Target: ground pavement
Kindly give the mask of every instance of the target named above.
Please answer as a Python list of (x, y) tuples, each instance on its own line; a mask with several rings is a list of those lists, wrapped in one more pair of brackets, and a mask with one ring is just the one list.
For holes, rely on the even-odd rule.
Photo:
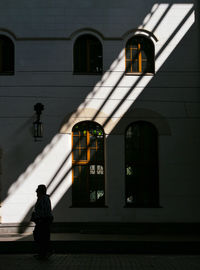
[(0, 270), (44, 270), (48, 269), (49, 270), (91, 270), (127, 270), (131, 269), (136, 270), (200, 270), (200, 255), (153, 255), (115, 254), (58, 254), (52, 255), (49, 259), (44, 261), (40, 261), (34, 258), (32, 254), (16, 254), (8, 255), (0, 255)]
[(109, 270), (127, 270), (131, 269), (136, 270), (200, 270), (200, 235), (195, 234), (132, 234), (128, 235), (118, 234), (99, 234), (77, 233), (55, 233), (51, 235), (52, 242), (55, 252), (48, 260), (40, 261), (34, 257), (33, 241), (33, 237), (31, 233), (2, 233), (0, 236), (0, 270), (51, 270)]

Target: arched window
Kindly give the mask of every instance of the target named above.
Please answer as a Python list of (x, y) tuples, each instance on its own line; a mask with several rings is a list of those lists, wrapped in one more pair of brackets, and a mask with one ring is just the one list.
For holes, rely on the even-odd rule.
[(9, 75), (14, 74), (14, 45), (11, 39), (6, 36), (2, 35), (0, 35), (0, 75)]
[(95, 206), (104, 206), (105, 202), (105, 184), (104, 177), (105, 173), (104, 162), (104, 132), (101, 126), (95, 122), (89, 121), (83, 121), (75, 125), (72, 130), (72, 146), (73, 144), (72, 157), (73, 169), (72, 173), (73, 177), (72, 192), (72, 205), (80, 207)]
[(125, 135), (125, 187), (126, 205), (131, 207), (158, 207), (159, 203), (159, 197), (158, 174), (158, 136), (156, 128), (150, 123), (144, 121), (141, 121), (130, 124), (126, 130)]
[(95, 36), (87, 34), (88, 35), (83, 35), (78, 38), (75, 42), (74, 47), (74, 73), (97, 74), (102, 73), (102, 47), (101, 43)]
[(133, 36), (135, 37), (130, 38), (126, 44), (125, 54), (126, 60), (126, 73), (143, 73), (141, 74), (150, 73), (154, 73), (154, 45), (152, 41), (146, 37), (139, 35)]

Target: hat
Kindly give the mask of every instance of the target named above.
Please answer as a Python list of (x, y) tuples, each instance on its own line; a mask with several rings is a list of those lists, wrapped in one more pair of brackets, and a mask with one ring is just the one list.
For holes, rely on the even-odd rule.
[(42, 194), (46, 194), (46, 190), (47, 190), (45, 185), (41, 184), (42, 185), (38, 185), (36, 192), (41, 192)]

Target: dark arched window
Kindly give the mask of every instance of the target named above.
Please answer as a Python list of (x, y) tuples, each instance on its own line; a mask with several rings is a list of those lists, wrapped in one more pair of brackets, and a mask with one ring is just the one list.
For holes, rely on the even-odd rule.
[(125, 187), (126, 205), (131, 207), (158, 207), (159, 203), (159, 197), (158, 174), (158, 136), (156, 128), (150, 123), (144, 121), (141, 121), (130, 124), (126, 130), (125, 135)]
[(126, 62), (126, 73), (144, 73), (142, 74), (149, 73), (154, 73), (154, 45), (152, 41), (148, 38), (140, 35), (137, 35), (128, 40), (126, 44), (125, 54)]
[(105, 173), (104, 162), (104, 132), (101, 126), (95, 122), (89, 121), (83, 121), (75, 125), (72, 130), (72, 163), (73, 167), (72, 174), (73, 178), (72, 191), (72, 202), (73, 206), (83, 207), (92, 206), (103, 206), (105, 203), (105, 184), (104, 177)]
[(87, 34), (88, 35), (83, 35), (78, 38), (75, 42), (74, 47), (74, 73), (97, 74), (102, 73), (102, 46), (100, 41), (95, 36)]
[(14, 74), (14, 45), (11, 39), (6, 36), (2, 35), (0, 35), (0, 75), (10, 75)]

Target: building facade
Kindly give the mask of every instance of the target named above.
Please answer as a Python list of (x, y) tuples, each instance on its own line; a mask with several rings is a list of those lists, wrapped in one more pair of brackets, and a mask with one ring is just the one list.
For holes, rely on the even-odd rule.
[[(159, 1), (150, 0), (104, 1), (80, 0), (70, 1), (62, 0), (26, 1), (2, 0), (0, 4), (0, 124), (1, 128), (0, 153), (1, 172), (0, 177), (1, 201), (0, 215), (2, 223), (19, 223), (28, 222), (36, 197), (35, 191), (38, 184), (45, 184), (51, 197), (55, 222), (76, 222), (173, 223), (182, 222), (191, 223), (200, 222), (199, 208), (200, 204), (200, 178), (198, 156), (200, 150), (199, 71), (199, 24), (198, 1), (187, 0)], [(37, 104), (44, 105), (37, 116)]]

